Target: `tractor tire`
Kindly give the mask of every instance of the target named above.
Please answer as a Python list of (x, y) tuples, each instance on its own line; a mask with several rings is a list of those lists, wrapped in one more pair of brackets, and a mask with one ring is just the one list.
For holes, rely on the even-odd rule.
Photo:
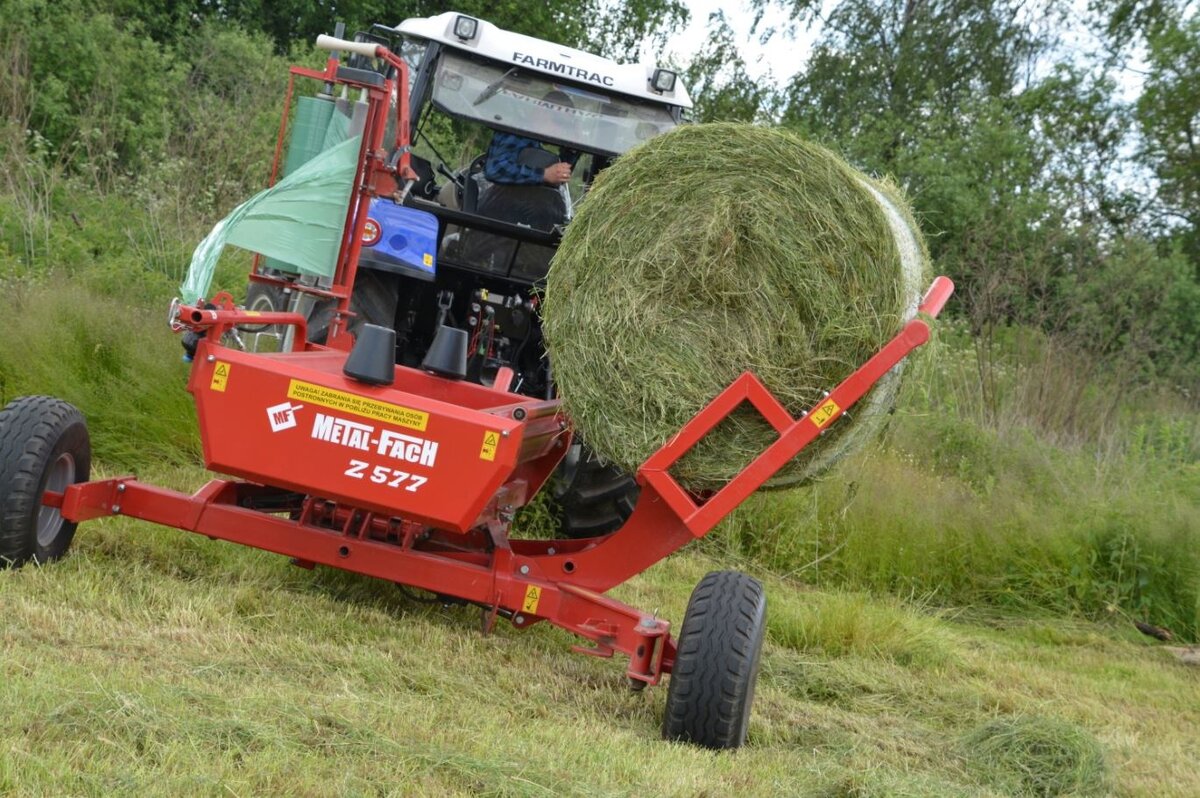
[(349, 326), (350, 331), (355, 333), (362, 324), (371, 324), (394, 329), (400, 289), (400, 278), (397, 274), (380, 270), (360, 267), (356, 276), (350, 304), (350, 309), (357, 314)]
[(735, 570), (707, 573), (694, 590), (684, 617), (670, 679), (663, 725), (664, 739), (687, 742), (711, 749), (730, 749), (740, 747), (746, 740), (765, 630), (766, 597), (763, 586), (756, 580)]
[(575, 442), (552, 478), (552, 495), (559, 507), (559, 532), (562, 537), (576, 539), (607, 535), (619, 529), (632, 513), (641, 489), (631, 475), (615, 466), (602, 463), (587, 446)]
[(84, 418), (76, 408), (65, 402), (48, 396), (29, 396), (16, 399), (0, 412), (0, 568), (19, 567), (30, 561), (45, 563), (58, 559), (68, 551), (77, 524), (64, 520), (59, 508), (42, 505), (42, 495), (48, 491), (62, 493), (69, 485), (87, 481), (90, 469), (90, 441)]
[[(244, 306), (247, 311), (268, 312), (275, 312), (287, 310), (287, 296), (282, 288), (277, 286), (258, 283), (251, 283), (247, 290)], [(243, 331), (252, 333), (267, 332), (273, 325), (259, 324), (242, 324), (239, 328)]]
[[(400, 289), (399, 274), (361, 267), (357, 271), (350, 301), (350, 310), (356, 314), (349, 324), (349, 331), (356, 334), (362, 324), (372, 324), (394, 329)], [(333, 319), (336, 302), (329, 300), (319, 302), (309, 315), (308, 340), (320, 344), (326, 344), (330, 324)]]

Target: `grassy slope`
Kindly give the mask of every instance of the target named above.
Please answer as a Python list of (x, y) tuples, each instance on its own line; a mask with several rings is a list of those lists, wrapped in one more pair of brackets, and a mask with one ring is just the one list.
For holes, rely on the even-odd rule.
[[(73, 557), (53, 567), (0, 573), (3, 651), (0, 661), (0, 790), (23, 794), (455, 794), (902, 795), (1057, 794), (1065, 785), (1080, 794), (1197, 795), (1198, 676), (1120, 625), (1099, 626), (1073, 619), (1136, 614), (1194, 635), (1200, 583), (1197, 463), (1188, 429), (1104, 464), (1017, 436), (1002, 439), (942, 408), (922, 417), (916, 402), (891, 436), (893, 443), (810, 492), (759, 495), (716, 536), (616, 591), (678, 623), (691, 588), (706, 570), (740, 564), (770, 585), (770, 635), (747, 750), (721, 756), (658, 742), (664, 688), (633, 695), (623, 688), (623, 664), (573, 655), (569, 636), (549, 628), (479, 637), (476, 611), (421, 606), (389, 586), (333, 572), (297, 570), (274, 556), (117, 518), (84, 525)], [(192, 490), (206, 477), (195, 467), (195, 428), (176, 341), (163, 328), (162, 316), (73, 289), (18, 289), (0, 341), (0, 399), (32, 391), (61, 395), (84, 409), (108, 474), (150, 469), (146, 479)]]
[[(0, 788), (18, 794), (613, 795), (964, 795), (1007, 794), (1036, 786), (1048, 773), (1027, 756), (1009, 764), (971, 738), (995, 719), (1046, 719), (1054, 733), (1098, 741), (1108, 769), (1085, 769), (1074, 782), (1083, 794), (1200, 795), (1200, 777), (1193, 765), (1200, 753), (1200, 674), (1127, 634), (1086, 623), (1030, 619), (972, 620), (854, 593), (809, 590), (769, 575), (770, 629), (748, 749), (724, 755), (659, 742), (657, 730), (666, 690), (625, 691), (622, 664), (570, 654), (567, 635), (546, 627), (520, 633), (506, 626), (487, 639), (478, 634), (478, 611), (418, 605), (388, 585), (329, 571), (303, 572), (275, 556), (119, 518), (82, 525), (72, 557), (55, 566), (0, 574), (4, 658), (0, 662)], [(617, 592), (678, 622), (691, 586), (707, 569), (729, 566), (695, 550), (670, 559)], [(158, 481), (190, 488), (205, 478), (198, 469), (151, 474)]]

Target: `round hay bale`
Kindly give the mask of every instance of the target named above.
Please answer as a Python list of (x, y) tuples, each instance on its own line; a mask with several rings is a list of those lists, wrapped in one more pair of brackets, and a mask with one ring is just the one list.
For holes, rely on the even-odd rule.
[[(547, 345), (564, 408), (584, 440), (602, 457), (632, 471), (743, 371), (752, 370), (796, 417), (870, 357), (912, 317), (927, 277), (928, 258), (900, 192), (857, 172), (827, 150), (785, 131), (741, 124), (712, 124), (680, 127), (627, 153), (599, 176), (568, 229), (550, 269), (542, 317)], [(714, 430), (672, 469), (679, 482), (695, 490), (719, 488), (777, 437), (754, 410), (744, 406)], [(870, 436), (880, 426), (898, 387), (894, 373), (859, 404), (852, 420), (840, 420), (767, 483), (777, 487), (810, 479)]]

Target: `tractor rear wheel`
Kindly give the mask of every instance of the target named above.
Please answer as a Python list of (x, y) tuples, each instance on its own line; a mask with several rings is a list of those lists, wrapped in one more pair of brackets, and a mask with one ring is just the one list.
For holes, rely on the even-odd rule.
[(559, 532), (565, 538), (584, 538), (605, 535), (615, 531), (625, 523), (637, 502), (640, 489), (633, 477), (618, 467), (601, 462), (588, 447), (577, 441), (573, 444), (554, 475), (551, 487), (553, 497), (559, 506)]
[(66, 402), (47, 396), (20, 397), (0, 411), (0, 567), (19, 567), (31, 559), (38, 563), (50, 562), (64, 555), (70, 545), (77, 524), (64, 520), (59, 508), (42, 505), (42, 497), (47, 491), (61, 493), (71, 484), (88, 481), (90, 466), (90, 442), (84, 418), (78, 410)]
[[(255, 311), (261, 313), (282, 311), (287, 309), (287, 295), (280, 286), (252, 282), (248, 287), (244, 306), (247, 311)], [(268, 331), (272, 325), (258, 324), (241, 324), (240, 329), (246, 332), (256, 333)]]
[(669, 685), (663, 727), (663, 738), (687, 742), (713, 749), (739, 748), (746, 740), (765, 630), (766, 595), (760, 582), (735, 570), (708, 573), (693, 591), (682, 625)]

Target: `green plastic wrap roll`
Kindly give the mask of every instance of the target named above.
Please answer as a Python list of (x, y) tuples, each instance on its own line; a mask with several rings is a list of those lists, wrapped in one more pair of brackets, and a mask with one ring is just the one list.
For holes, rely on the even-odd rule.
[(283, 177), (289, 175), (325, 148), (326, 135), (334, 109), (333, 97), (323, 97), (303, 96), (298, 99), (288, 150), (283, 169)]
[[(288, 155), (285, 161), (282, 177), (286, 177), (320, 153), (330, 149), (349, 138), (350, 118), (347, 111), (335, 106), (335, 100), (327, 95), (323, 97), (301, 97), (298, 103)], [(291, 262), (269, 257), (264, 264), (265, 269), (294, 273), (298, 271)]]

